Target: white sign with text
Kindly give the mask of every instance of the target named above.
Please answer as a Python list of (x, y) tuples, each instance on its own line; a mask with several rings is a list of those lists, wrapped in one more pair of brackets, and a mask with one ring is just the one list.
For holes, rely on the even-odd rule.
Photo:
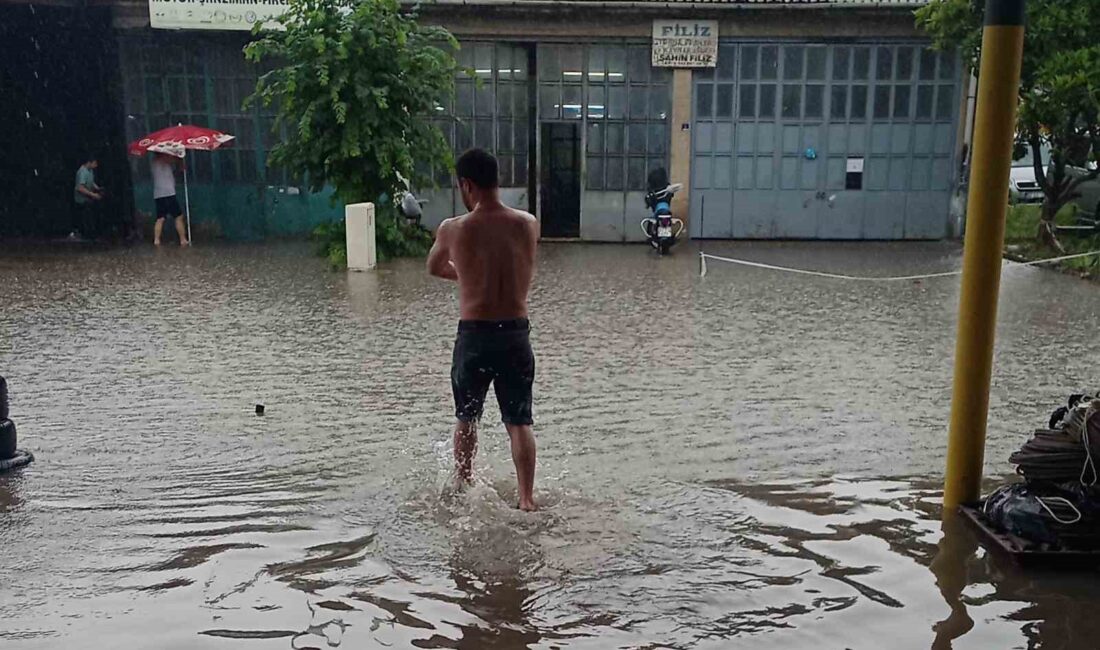
[(715, 67), (718, 53), (718, 22), (714, 20), (655, 20), (653, 24), (652, 45), (652, 65), (656, 67), (687, 68), (700, 68)]
[(158, 29), (235, 30), (251, 30), (257, 22), (264, 23), (266, 27), (277, 29), (278, 25), (272, 22), (287, 11), (289, 5), (287, 0), (149, 0), (149, 7), (151, 27)]

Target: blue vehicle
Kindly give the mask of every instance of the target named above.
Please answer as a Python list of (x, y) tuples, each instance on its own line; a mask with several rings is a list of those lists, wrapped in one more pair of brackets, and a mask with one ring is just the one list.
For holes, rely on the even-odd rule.
[(648, 243), (662, 255), (668, 254), (682, 232), (684, 226), (683, 221), (672, 216), (670, 204), (675, 194), (683, 188), (682, 184), (669, 184), (667, 174), (663, 167), (650, 172), (647, 182), (646, 207), (651, 211), (651, 215), (640, 222), (641, 227), (647, 238)]

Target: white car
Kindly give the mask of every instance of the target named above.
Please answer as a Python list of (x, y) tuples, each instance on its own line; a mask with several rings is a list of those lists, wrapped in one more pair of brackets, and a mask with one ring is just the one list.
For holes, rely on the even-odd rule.
[[(1009, 187), (1010, 204), (1022, 203), (1041, 203), (1044, 198), (1044, 194), (1036, 177), (1033, 162), (1032, 149), (1028, 147), (1027, 152), (1023, 158), (1013, 161), (1011, 171)], [(1041, 150), (1042, 162), (1047, 162), (1049, 158), (1049, 149), (1044, 145)]]

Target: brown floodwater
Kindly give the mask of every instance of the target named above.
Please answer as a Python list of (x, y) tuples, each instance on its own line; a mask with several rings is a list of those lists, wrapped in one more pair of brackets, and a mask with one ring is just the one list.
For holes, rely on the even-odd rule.
[[(978, 548), (966, 531), (940, 531), (938, 505), (950, 397), (957, 277), (898, 284), (862, 284), (714, 263), (701, 280), (693, 243), (660, 260), (636, 246), (544, 245), (532, 300), (541, 513), (518, 513), (506, 437), (493, 409), (483, 430), (476, 485), (461, 494), (451, 490), (449, 360), (457, 310), (454, 288), (426, 277), (420, 261), (390, 262), (372, 274), (333, 273), (303, 244), (199, 246), (192, 250), (41, 248), (0, 250), (0, 373), (8, 378), (22, 446), (38, 456), (30, 467), (0, 476), (0, 648), (443, 648), (479, 649), (735, 648), (1100, 648), (1100, 573), (1019, 570)], [(1046, 270), (1013, 268), (1004, 276), (986, 473), (1007, 477), (1007, 457), (1068, 393), (1098, 385), (1100, 287)], [(884, 276), (958, 269), (960, 252), (954, 244), (706, 244), (713, 253), (834, 272)]]

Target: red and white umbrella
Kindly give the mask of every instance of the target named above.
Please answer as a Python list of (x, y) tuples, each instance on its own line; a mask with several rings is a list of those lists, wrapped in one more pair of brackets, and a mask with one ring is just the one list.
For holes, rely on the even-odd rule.
[[(130, 155), (141, 156), (147, 153), (161, 153), (184, 159), (187, 150), (212, 151), (234, 140), (235, 136), (204, 127), (180, 124), (150, 134), (130, 144), (128, 150)], [(184, 166), (185, 206), (187, 221), (187, 237), (191, 240), (189, 197), (186, 166)]]

